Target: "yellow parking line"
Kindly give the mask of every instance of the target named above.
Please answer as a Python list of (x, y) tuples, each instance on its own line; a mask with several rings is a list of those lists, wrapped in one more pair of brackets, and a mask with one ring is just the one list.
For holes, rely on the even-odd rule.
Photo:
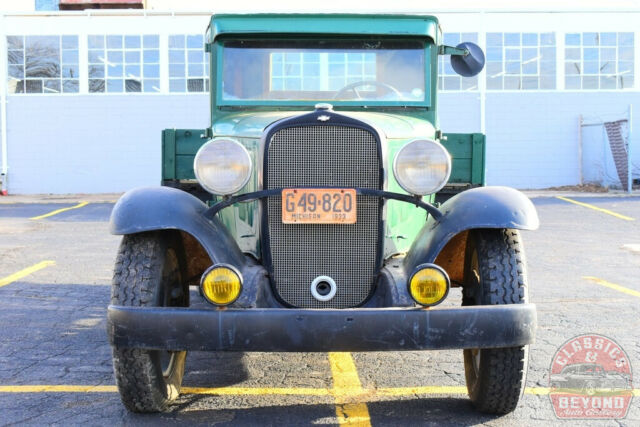
[(346, 424), (360, 426), (371, 426), (370, 417), (366, 403), (356, 401), (365, 392), (362, 388), (355, 365), (350, 353), (344, 352), (334, 352), (329, 354), (329, 360), (331, 368), (333, 380), (333, 392), (336, 403), (336, 414), (340, 425)]
[(467, 388), (463, 386), (422, 386), (420, 387), (408, 387), (386, 388), (378, 388), (374, 391), (376, 395), (385, 396), (396, 396), (419, 395), (423, 395), (444, 394), (448, 395), (467, 394)]
[(583, 279), (589, 280), (601, 285), (617, 291), (625, 293), (636, 297), (640, 297), (640, 292), (635, 290), (630, 289), (614, 283), (609, 282), (599, 278), (591, 276), (583, 276)]
[(32, 217), (29, 219), (33, 220), (37, 220), (53, 216), (54, 215), (67, 211), (83, 207), (89, 204), (89, 202), (84, 201), (86, 202), (81, 202), (76, 205), (70, 207), (58, 209), (48, 213), (38, 216)]
[(559, 199), (571, 203), (588, 208), (605, 213), (624, 220), (630, 221), (634, 221), (635, 219), (631, 217), (620, 214), (607, 209), (597, 207), (591, 204), (581, 202), (568, 198), (560, 196), (555, 197)]
[(332, 394), (331, 390), (326, 388), (275, 388), (243, 387), (223, 387), (217, 388), (195, 387), (182, 387), (181, 392), (185, 394), (212, 395), (299, 395), (322, 396), (328, 396)]
[(35, 272), (47, 267), (55, 264), (55, 262), (50, 260), (45, 260), (17, 272), (13, 274), (0, 279), (0, 287), (7, 285), (27, 276)]

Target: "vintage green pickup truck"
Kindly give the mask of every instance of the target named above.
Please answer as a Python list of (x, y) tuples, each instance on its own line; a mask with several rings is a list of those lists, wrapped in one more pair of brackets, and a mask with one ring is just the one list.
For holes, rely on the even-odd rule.
[[(127, 409), (139, 412), (161, 411), (179, 394), (187, 351), (293, 351), (300, 352), (463, 349), (468, 393), (477, 410), (505, 414), (515, 408), (525, 386), (529, 344), (535, 339), (536, 307), (528, 302), (525, 258), (518, 229), (534, 230), (539, 224), (535, 208), (523, 194), (507, 187), (484, 187), (484, 135), (442, 134), (437, 121), (438, 55), (449, 55), (453, 68), (463, 76), (476, 75), (484, 66), (484, 53), (472, 43), (444, 47), (437, 18), (419, 15), (259, 14), (213, 16), (206, 34), (206, 50), (210, 53), (211, 127), (204, 129), (163, 131), (163, 186), (133, 189), (122, 196), (112, 211), (111, 232), (123, 236), (116, 263), (107, 322), (119, 392)], [(446, 186), (471, 187), (440, 204), (434, 198)]]

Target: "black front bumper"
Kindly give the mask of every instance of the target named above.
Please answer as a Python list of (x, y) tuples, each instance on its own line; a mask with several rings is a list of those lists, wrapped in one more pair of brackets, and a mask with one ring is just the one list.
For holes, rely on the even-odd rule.
[(537, 320), (535, 304), (516, 304), (512, 305), (422, 309), (410, 308), (320, 310), (300, 309), (224, 309), (160, 308), (108, 306), (108, 332), (111, 344), (118, 347), (173, 350), (297, 352), (418, 350), (509, 347), (526, 345), (534, 341)]

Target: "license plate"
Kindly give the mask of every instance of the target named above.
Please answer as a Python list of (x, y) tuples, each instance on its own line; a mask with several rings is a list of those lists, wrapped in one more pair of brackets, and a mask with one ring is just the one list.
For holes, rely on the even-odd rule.
[(357, 216), (356, 207), (356, 193), (355, 189), (284, 189), (282, 192), (282, 222), (285, 224), (352, 224), (356, 223)]

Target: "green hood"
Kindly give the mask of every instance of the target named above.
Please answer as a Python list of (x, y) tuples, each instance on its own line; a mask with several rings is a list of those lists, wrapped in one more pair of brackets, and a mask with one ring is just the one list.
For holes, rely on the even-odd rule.
[[(434, 138), (436, 128), (429, 122), (413, 117), (389, 113), (375, 112), (347, 112), (337, 111), (337, 113), (352, 117), (370, 124), (377, 129), (388, 139)], [(282, 119), (311, 112), (312, 110), (302, 111), (250, 112), (228, 114), (217, 120), (213, 126), (213, 136), (221, 136), (255, 138), (260, 138), (266, 128), (271, 124)]]

